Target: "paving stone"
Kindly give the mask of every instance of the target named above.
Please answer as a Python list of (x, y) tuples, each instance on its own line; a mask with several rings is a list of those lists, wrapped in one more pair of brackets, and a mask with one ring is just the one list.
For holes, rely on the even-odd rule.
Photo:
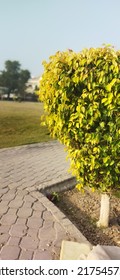
[(44, 229), (48, 231), (49, 229), (53, 228), (54, 222), (54, 220), (50, 219), (52, 220), (45, 220), (43, 226)]
[(27, 231), (27, 227), (25, 225), (21, 225), (15, 224), (11, 227), (10, 231), (10, 235), (12, 236), (21, 237), (25, 235)]
[(21, 196), (22, 198), (29, 193), (25, 190), (18, 190), (17, 192), (17, 196), (18, 194), (20, 198)]
[(27, 251), (23, 250), (22, 249), (19, 259), (22, 260), (32, 260), (33, 256), (33, 254), (34, 252), (30, 250), (25, 250)]
[(1, 224), (4, 225), (10, 225), (14, 224), (17, 218), (17, 216), (15, 215), (10, 215), (6, 214), (8, 215), (4, 215), (1, 220)]
[(29, 202), (30, 202), (34, 203), (36, 200), (36, 198), (34, 198), (30, 195), (26, 195), (24, 198), (24, 201)]
[(4, 207), (5, 206), (7, 206), (8, 208), (9, 201), (5, 201), (3, 199), (0, 203), (0, 209)]
[(21, 238), (19, 237), (17, 237), (13, 236), (15, 237), (10, 237), (8, 241), (7, 245), (12, 246), (18, 246), (20, 242)]
[(21, 225), (26, 225), (27, 221), (27, 219), (25, 218), (20, 218), (18, 217), (16, 221), (16, 224)]
[(0, 235), (0, 248), (5, 244), (6, 244), (9, 238), (10, 237), (8, 233), (3, 233), (5, 234)]
[(10, 177), (10, 174), (7, 172), (5, 175), (4, 173), (4, 177), (5, 179)]
[(32, 204), (34, 203), (30, 202), (24, 202), (23, 205), (23, 207), (28, 208), (32, 208)]
[(8, 233), (11, 227), (12, 226), (5, 225), (1, 225), (0, 228), (0, 236), (4, 233)]
[(17, 215), (18, 217), (27, 218), (31, 216), (32, 214), (32, 209), (31, 208), (27, 208), (23, 207), (19, 209)]
[(16, 189), (16, 183), (15, 182), (13, 183), (9, 183), (9, 189), (12, 189), (10, 190), (15, 189)]
[(4, 188), (1, 188), (0, 190), (0, 194), (4, 194), (7, 193), (9, 189), (8, 188), (8, 187)]
[[(34, 185), (30, 187), (31, 193), (34, 191), (36, 191), (37, 187), (36, 186), (36, 182)], [(29, 191), (29, 186), (28, 186), (27, 185), (26, 190)], [(27, 184), (29, 185), (29, 183)]]
[(5, 200), (9, 201), (13, 200), (15, 198), (16, 194), (15, 193), (11, 194), (10, 195), (9, 190), (6, 195), (5, 193), (2, 197), (2, 200), (7, 201)]
[(33, 204), (33, 209), (35, 210), (39, 210), (41, 212), (45, 211), (46, 208), (42, 205), (40, 201), (36, 202)]
[(21, 181), (16, 182), (15, 178), (14, 181), (15, 179), (16, 188), (19, 188), (20, 190), (21, 186)]
[(19, 259), (20, 249), (19, 247), (15, 246), (9, 246), (8, 245), (4, 246), (1, 250), (0, 255), (0, 259), (3, 260), (15, 260)]
[[(27, 188), (32, 188), (30, 187), (34, 186), (34, 181), (26, 181), (28, 182), (24, 183), (24, 185), (27, 191)], [(22, 185), (23, 185), (23, 184), (22, 183)]]
[(34, 228), (28, 228), (27, 235), (35, 239), (39, 238), (38, 237), (39, 229), (37, 228), (32, 229)]
[(8, 195), (9, 194), (11, 195), (14, 194), (16, 195), (17, 189), (16, 188), (12, 189), (9, 189)]
[[(4, 206), (1, 208), (0, 209), (0, 216), (2, 217), (3, 214), (7, 213), (7, 212), (9, 208), (8, 206)], [(0, 202), (0, 207), (1, 207), (1, 203)]]
[(59, 260), (60, 258), (60, 249), (57, 248), (56, 250), (53, 250), (53, 260)]
[(12, 200), (9, 204), (9, 207), (13, 208), (17, 208), (17, 209), (22, 206), (23, 202), (23, 200), (15, 199), (16, 200)]
[(47, 251), (38, 250), (36, 251), (35, 251), (33, 259), (36, 260), (52, 260), (53, 258), (51, 252), (47, 250)]
[(52, 220), (52, 222), (54, 218), (53, 217), (53, 216), (50, 211), (45, 211), (43, 214), (43, 218), (45, 221)]
[(41, 218), (42, 213), (40, 212), (42, 211), (33, 210), (32, 217), (37, 217)]
[(25, 236), (24, 238), (23, 236), (21, 243), (20, 242), (20, 246), (22, 249), (31, 250), (35, 250), (37, 248), (38, 244), (38, 242), (39, 242), (37, 238), (34, 238), (29, 236)]
[(37, 228), (38, 228), (42, 227), (43, 221), (41, 218), (35, 217), (30, 217), (28, 220), (27, 225), (29, 228), (34, 228), (32, 229)]
[(16, 214), (18, 210), (19, 209), (13, 208), (9, 208), (7, 214), (8, 215), (15, 215), (18, 216)]
[(42, 243), (42, 245), (45, 244), (43, 245), (47, 244), (46, 245), (51, 243), (52, 242), (56, 239), (56, 233), (54, 229), (50, 227), (49, 229), (48, 227), (46, 231), (46, 228), (43, 228), (39, 229), (39, 236), (38, 234), (40, 241), (40, 248)]

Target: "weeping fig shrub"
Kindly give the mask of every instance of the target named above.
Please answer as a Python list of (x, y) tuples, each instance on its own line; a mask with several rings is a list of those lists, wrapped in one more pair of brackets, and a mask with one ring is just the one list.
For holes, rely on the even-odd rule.
[(104, 205), (101, 205), (101, 211), (100, 219), (98, 223), (99, 226), (108, 226), (108, 220), (104, 216), (104, 212), (108, 213), (105, 209), (105, 205), (109, 206), (107, 194), (114, 192), (120, 191), (120, 52), (109, 46), (103, 46), (105, 47), (84, 49), (80, 52), (76, 53), (70, 50), (63, 52), (57, 52), (55, 55), (51, 56), (48, 62), (43, 62), (44, 66), (44, 72), (40, 84), (39, 93), (40, 99), (44, 104), (44, 108), (47, 113), (45, 117), (45, 123), (48, 125), (51, 135), (56, 138), (67, 147), (68, 155), (71, 161), (71, 169), (72, 173), (76, 178), (78, 182), (77, 189), (84, 189), (85, 186), (89, 186), (90, 188), (100, 190), (101, 193), (106, 194), (107, 200), (106, 204), (104, 195)]

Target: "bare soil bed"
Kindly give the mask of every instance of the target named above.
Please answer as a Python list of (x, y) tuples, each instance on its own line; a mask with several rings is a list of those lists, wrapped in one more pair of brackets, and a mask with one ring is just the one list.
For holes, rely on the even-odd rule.
[(110, 245), (119, 246), (120, 248), (120, 198), (115, 197), (111, 196), (110, 201), (111, 205), (110, 214), (110, 220), (109, 227), (107, 228), (103, 228), (101, 229), (96, 227), (96, 220), (97, 222), (99, 218), (100, 208), (100, 194), (97, 192), (90, 192), (92, 191), (88, 189), (83, 193), (82, 193), (75, 188), (75, 189), (64, 192), (59, 193), (59, 201), (56, 201), (55, 204), (72, 222), (83, 234), (89, 241), (90, 242), (94, 245), (100, 244), (101, 245)]

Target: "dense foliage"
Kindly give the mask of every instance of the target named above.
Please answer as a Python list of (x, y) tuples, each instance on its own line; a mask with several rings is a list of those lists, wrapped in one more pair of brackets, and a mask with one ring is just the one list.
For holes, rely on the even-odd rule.
[(30, 72), (27, 70), (22, 70), (21, 67), (20, 63), (17, 61), (13, 61), (7, 60), (5, 63), (5, 70), (1, 71), (0, 76), (0, 87), (3, 87), (3, 92), (5, 87), (6, 90), (7, 88), (8, 100), (9, 98), (11, 93), (15, 92), (17, 96), (18, 96), (22, 99), (23, 98), (26, 87), (26, 83), (30, 77)]
[(106, 47), (86, 49), (79, 53), (74, 53), (73, 51), (69, 50), (65, 52), (58, 52), (53, 56), (51, 56), (49, 62), (43, 62), (44, 66), (44, 72), (41, 79), (39, 92), (40, 100), (44, 102), (44, 107), (47, 112), (47, 116), (45, 116), (45, 122), (48, 125), (51, 135), (58, 138), (60, 142), (66, 145), (71, 162), (71, 166), (72, 174), (77, 177), (78, 184), (78, 188), (81, 189), (87, 186), (105, 191), (115, 190), (120, 188), (120, 52), (109, 46), (104, 46)]

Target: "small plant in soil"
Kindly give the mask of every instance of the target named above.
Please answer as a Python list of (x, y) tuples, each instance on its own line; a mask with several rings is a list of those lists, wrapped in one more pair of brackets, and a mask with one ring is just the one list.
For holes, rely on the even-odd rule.
[(59, 201), (59, 194), (56, 192), (52, 192), (52, 193), (47, 195), (47, 198), (51, 201), (55, 203)]

